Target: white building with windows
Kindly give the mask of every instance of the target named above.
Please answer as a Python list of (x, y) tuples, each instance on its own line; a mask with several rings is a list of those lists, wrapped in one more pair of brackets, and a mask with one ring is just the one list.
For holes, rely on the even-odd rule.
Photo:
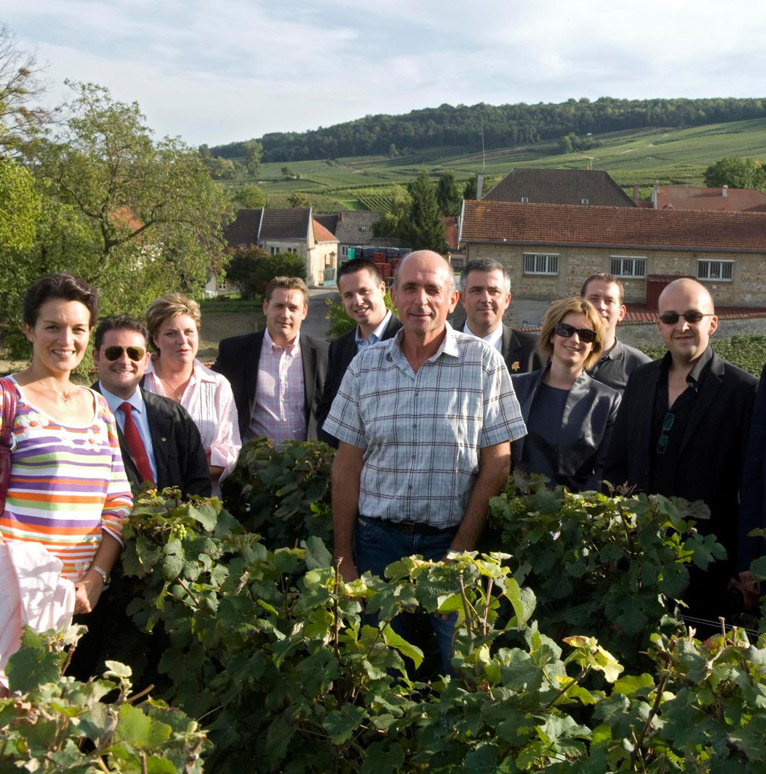
[(676, 276), (694, 277), (707, 285), (719, 305), (766, 307), (766, 213), (730, 212), (523, 203), (481, 200), (464, 202), (459, 239), (469, 259), (494, 258), (505, 264), (511, 272), (514, 296), (544, 300), (578, 294), (583, 280), (593, 273), (607, 272), (622, 279), (628, 301), (653, 305), (659, 290)]

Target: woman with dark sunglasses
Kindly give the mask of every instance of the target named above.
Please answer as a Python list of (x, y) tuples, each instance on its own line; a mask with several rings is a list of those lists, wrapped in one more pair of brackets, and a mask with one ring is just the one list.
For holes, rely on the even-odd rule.
[(528, 435), (512, 444), (512, 463), (515, 469), (546, 475), (553, 484), (562, 484), (574, 491), (599, 490), (612, 428), (620, 401), (620, 394), (610, 387), (591, 378), (585, 371), (597, 361), (603, 348), (604, 324), (601, 316), (589, 301), (578, 296), (553, 302), (546, 311), (540, 336), (539, 351), (549, 362), (544, 368), (530, 373), (511, 376), (528, 431)]

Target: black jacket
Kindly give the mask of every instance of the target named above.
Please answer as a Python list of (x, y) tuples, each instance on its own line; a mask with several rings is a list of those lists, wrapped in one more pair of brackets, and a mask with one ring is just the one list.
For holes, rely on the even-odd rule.
[[(660, 494), (678, 496), (691, 501), (702, 500), (710, 507), (711, 521), (699, 521), (696, 527), (704, 534), (712, 532), (726, 548), (732, 565), (736, 557), (739, 496), (744, 454), (747, 442), (755, 396), (756, 381), (753, 376), (720, 358), (713, 352), (708, 371), (702, 379), (691, 417), (683, 439), (675, 473), (675, 491)], [(628, 380), (613, 433), (605, 479), (615, 485), (627, 482), (642, 492), (649, 492), (654, 451), (651, 447), (654, 404), (662, 360), (657, 360), (635, 369)]]
[[(224, 375), (230, 382), (237, 407), (240, 435), (243, 440), (250, 423), (255, 400), (260, 355), (265, 331), (258, 332), (227, 338), (220, 341), (218, 357), (212, 369)], [(328, 344), (323, 340), (314, 338), (300, 332), (300, 343), (303, 372), (307, 429), (307, 440), (317, 440), (317, 409), (324, 386), (327, 369)]]
[[(157, 472), (157, 489), (179, 487), (185, 495), (195, 494), (210, 497), (213, 490), (206, 456), (196, 424), (185, 409), (174, 401), (142, 389)], [(118, 425), (119, 442), (126, 473), (134, 491), (139, 491), (142, 482), (137, 468), (131, 456), (124, 434)], [(92, 388), (100, 392), (100, 385), (97, 381)]]
[(540, 369), (544, 366), (544, 362), (537, 349), (539, 336), (532, 333), (513, 329), (503, 324), (503, 333), (501, 345), (501, 353), (511, 375), (518, 373), (528, 373)]
[[(317, 420), (319, 429), (319, 438), (335, 448), (338, 446), (338, 440), (321, 430), (324, 421), (327, 417), (342, 380), (349, 365), (357, 353), (355, 340), (356, 334), (356, 327), (335, 339), (329, 344), (329, 352), (327, 374), (323, 393), (317, 411)], [(401, 327), (401, 323), (397, 317), (392, 315), (380, 341), (391, 339)]]
[[(575, 491), (587, 490), (600, 490), (602, 477), (613, 428), (620, 403), (620, 396), (617, 391), (593, 379), (583, 372), (570, 389), (565, 403), (559, 442), (554, 458), (550, 460), (552, 468), (558, 472), (555, 483), (563, 484)], [(528, 421), (532, 405), (548, 368), (511, 377), (524, 420)], [(523, 467), (524, 449), (530, 441), (525, 437), (512, 443), (512, 463)]]

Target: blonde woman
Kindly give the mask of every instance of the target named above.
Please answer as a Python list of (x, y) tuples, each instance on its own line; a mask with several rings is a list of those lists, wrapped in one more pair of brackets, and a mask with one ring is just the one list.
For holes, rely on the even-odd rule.
[(512, 445), (512, 458), (515, 469), (546, 475), (555, 484), (563, 484), (572, 490), (600, 489), (612, 429), (620, 402), (620, 394), (614, 389), (591, 378), (585, 371), (598, 360), (604, 345), (604, 320), (590, 302), (578, 296), (553, 302), (548, 308), (543, 321), (539, 344), (540, 354), (549, 361), (544, 368), (530, 373), (511, 376), (529, 434)]
[(230, 384), (226, 378), (203, 365), (196, 357), (199, 345), (199, 333), (201, 315), (198, 303), (176, 292), (152, 302), (147, 312), (147, 327), (156, 352), (150, 360), (145, 377), (144, 388), (151, 392), (173, 399), (185, 408), (197, 425), (208, 460), (214, 495), (220, 495), (220, 482), (234, 469), (241, 446), (236, 408)]

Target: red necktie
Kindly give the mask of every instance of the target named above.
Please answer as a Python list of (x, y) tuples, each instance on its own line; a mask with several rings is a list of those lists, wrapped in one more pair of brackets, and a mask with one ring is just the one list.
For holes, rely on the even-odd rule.
[(132, 457), (137, 467), (142, 480), (155, 483), (149, 458), (137, 427), (132, 416), (132, 406), (127, 402), (123, 402), (119, 407), (124, 415), (124, 426), (123, 431)]

